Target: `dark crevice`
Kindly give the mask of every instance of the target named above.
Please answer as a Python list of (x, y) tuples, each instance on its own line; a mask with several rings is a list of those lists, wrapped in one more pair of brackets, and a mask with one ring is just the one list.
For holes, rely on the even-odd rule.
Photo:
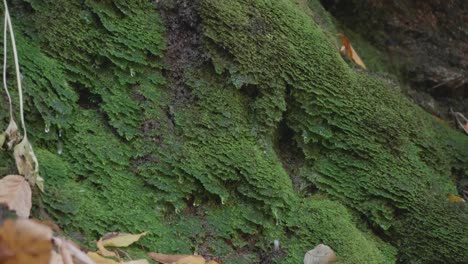
[(81, 108), (85, 109), (89, 109), (98, 110), (102, 101), (101, 95), (93, 93), (88, 89), (80, 85), (71, 83), (70, 84), (75, 90), (78, 94), (78, 104)]
[(298, 144), (296, 140), (296, 133), (287, 122), (288, 114), (291, 109), (289, 109), (292, 105), (296, 105), (291, 96), (291, 88), (287, 85), (285, 93), (285, 98), (288, 108), (283, 114), (283, 117), (277, 126), (275, 138), (276, 138), (276, 148), (277, 156), (279, 157), (283, 167), (290, 177), (296, 192), (308, 196), (317, 191), (316, 187), (307, 180), (301, 173), (301, 168), (307, 166), (303, 151)]
[(287, 125), (287, 121), (284, 119), (278, 124), (276, 133), (277, 137), (277, 154), (283, 166), (283, 167), (290, 177), (294, 188), (297, 193), (301, 193), (308, 196), (317, 190), (311, 185), (311, 183), (304, 179), (300, 172), (300, 169), (305, 166), (305, 157), (302, 150), (297, 144), (295, 137), (296, 132), (291, 128)]
[(171, 104), (173, 106), (187, 104), (194, 100), (189, 87), (185, 84), (186, 82), (185, 73), (190, 69), (201, 65), (208, 60), (207, 55), (203, 52), (202, 41), (201, 19), (199, 15), (199, 0), (177, 0), (173, 1), (167, 0), (160, 1), (160, 12), (167, 29), (167, 47), (164, 59), (165, 66), (163, 70), (163, 75), (168, 82), (168, 87), (172, 93)]
[(241, 90), (240, 88), (241, 93), (245, 95), (249, 98), (253, 100), (255, 100), (260, 95), (260, 91), (258, 87), (256, 85), (248, 84), (243, 86), (242, 86)]

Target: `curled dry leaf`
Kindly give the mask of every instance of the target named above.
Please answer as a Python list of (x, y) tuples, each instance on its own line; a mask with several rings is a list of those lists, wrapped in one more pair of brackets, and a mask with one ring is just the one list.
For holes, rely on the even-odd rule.
[(38, 264), (49, 264), (52, 256), (52, 245), (51, 240), (52, 234), (52, 230), (48, 227), (27, 219), (20, 219), (16, 221), (9, 219), (7, 219), (0, 228), (0, 263), (7, 264), (29, 264), (33, 263)]
[(125, 262), (121, 263), (123, 264), (149, 264), (148, 260), (144, 259), (139, 259), (141, 260), (137, 260)]
[(97, 253), (95, 252), (89, 252), (88, 251), (87, 256), (91, 259), (97, 264), (119, 264), (119, 262), (115, 261), (115, 260), (103, 257)]
[(204, 258), (200, 256), (190, 256), (183, 258), (177, 261), (175, 264), (204, 264), (206, 263)]
[(103, 243), (102, 238), (96, 243), (98, 249), (97, 254), (98, 252), (101, 256), (108, 257), (116, 257), (117, 255), (116, 253), (108, 250), (104, 247)]
[(163, 264), (170, 264), (175, 263), (179, 260), (190, 256), (192, 255), (174, 255), (164, 254), (155, 252), (151, 252), (147, 254), (150, 257), (154, 260)]
[(448, 196), (448, 200), (451, 202), (466, 202), (463, 198), (456, 195), (450, 194)]
[(10, 149), (17, 143), (21, 140), (21, 137), (19, 133), (17, 124), (16, 123), (13, 119), (10, 119), (10, 122), (6, 130), (5, 129), (5, 134), (7, 142), (8, 149)]
[(15, 210), (18, 217), (28, 219), (32, 205), (31, 199), (31, 189), (28, 183), (23, 176), (15, 175), (10, 175), (3, 177), (0, 181), (0, 203), (6, 204), (10, 210)]
[(455, 116), (457, 123), (460, 127), (461, 128), (465, 131), (466, 134), (468, 134), (468, 120), (462, 113), (458, 112), (453, 112), (452, 108), (451, 111), (450, 109), (451, 113)]
[(205, 260), (204, 258), (200, 256), (186, 255), (174, 255), (164, 254), (153, 252), (151, 252), (147, 254), (150, 257), (154, 260), (160, 263), (165, 264), (205, 264)]
[(352, 46), (348, 38), (342, 34), (338, 34), (343, 46), (342, 46), (340, 51), (343, 53), (350, 59), (358, 65), (364, 69), (366, 69), (366, 67), (365, 65), (357, 53)]
[(0, 134), (0, 150), (4, 144), (4, 143), (6, 139), (6, 133), (4, 132)]
[(137, 241), (143, 236), (147, 234), (147, 232), (144, 232), (140, 234), (132, 234), (122, 233), (112, 232), (114, 233), (109, 233), (104, 236), (101, 238), (103, 247), (104, 246), (115, 247), (126, 247)]
[(33, 186), (37, 184), (40, 190), (44, 192), (43, 185), (43, 179), (39, 177), (39, 167), (37, 159), (34, 153), (31, 145), (26, 136), (19, 144), (15, 146), (14, 151), (14, 155), (17, 167), (19, 174), (24, 175), (28, 182)]

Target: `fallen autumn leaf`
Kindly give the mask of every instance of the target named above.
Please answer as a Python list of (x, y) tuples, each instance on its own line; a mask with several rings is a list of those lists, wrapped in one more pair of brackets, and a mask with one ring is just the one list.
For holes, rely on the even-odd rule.
[(189, 264), (196, 264), (200, 263), (204, 264), (205, 263), (205, 259), (204, 258), (200, 256), (186, 255), (176, 255), (164, 254), (153, 252), (148, 253), (149, 258), (150, 257), (154, 260), (163, 264), (184, 264), (182, 263)]
[(366, 67), (365, 65), (357, 53), (352, 46), (348, 38), (342, 34), (338, 34), (343, 45), (340, 51), (344, 52), (346, 56), (350, 59), (355, 63), (364, 69), (366, 69)]
[(15, 210), (18, 217), (28, 219), (32, 205), (31, 196), (32, 198), (31, 190), (30, 186), (24, 177), (19, 175), (10, 175), (3, 177), (0, 181), (0, 203), (6, 204), (10, 210)]
[(102, 240), (102, 244), (103, 246), (116, 247), (126, 247), (137, 241), (143, 236), (147, 234), (147, 232), (144, 232), (140, 234), (115, 233), (110, 233), (103, 236)]

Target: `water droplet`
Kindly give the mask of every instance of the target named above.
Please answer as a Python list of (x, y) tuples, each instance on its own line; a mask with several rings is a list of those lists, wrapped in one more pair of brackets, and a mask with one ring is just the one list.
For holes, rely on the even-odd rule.
[(45, 130), (45, 133), (49, 133), (50, 131), (50, 126), (51, 125), (47, 124), (45, 126), (44, 132)]
[(20, 79), (23, 80), (25, 78), (23, 74), (21, 72), (20, 74)]
[(62, 137), (62, 132), (59, 128), (58, 135), (58, 137)]
[(135, 75), (135, 71), (132, 69), (130, 69), (130, 73), (131, 77), (134, 77)]
[(276, 239), (273, 244), (274, 244), (274, 250), (277, 251), (279, 250), (280, 246), (280, 241)]
[(63, 153), (63, 142), (61, 141), (59, 141), (57, 145), (57, 154), (60, 155)]

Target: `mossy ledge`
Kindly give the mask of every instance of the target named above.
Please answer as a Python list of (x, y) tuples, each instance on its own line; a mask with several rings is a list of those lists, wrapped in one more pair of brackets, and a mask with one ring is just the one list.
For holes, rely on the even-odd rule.
[[(101, 235), (109, 231), (150, 232), (139, 244), (148, 250), (169, 253), (192, 253), (196, 251), (207, 256), (220, 256), (224, 263), (300, 263), (305, 252), (321, 242), (335, 249), (341, 263), (468, 263), (468, 210), (466, 205), (449, 203), (446, 195), (456, 193), (454, 180), (468, 177), (468, 141), (466, 136), (443, 125), (409, 101), (397, 90), (344, 62), (329, 39), (332, 34), (313, 20), (327, 15), (316, 1), (294, 0), (172, 0), (157, 4), (146, 1), (27, 1), (11, 3), (25, 85), (27, 119), (46, 184), (46, 192), (42, 197), (48, 214), (76, 241), (90, 245)], [(188, 53), (176, 56), (173, 36), (191, 45)], [(3, 152), (0, 167), (5, 173), (14, 172), (9, 157)], [(190, 15), (180, 24), (171, 26), (165, 15)], [(272, 241), (281, 240), (281, 251), (272, 251)], [(1, 117), (6, 127), (8, 113), (2, 110)], [(130, 249), (136, 256), (142, 252), (136, 247)], [(64, 149), (62, 155), (56, 154), (57, 146)], [(49, 134), (44, 131), (44, 126), (51, 126)], [(285, 159), (292, 152), (298, 157)]]

